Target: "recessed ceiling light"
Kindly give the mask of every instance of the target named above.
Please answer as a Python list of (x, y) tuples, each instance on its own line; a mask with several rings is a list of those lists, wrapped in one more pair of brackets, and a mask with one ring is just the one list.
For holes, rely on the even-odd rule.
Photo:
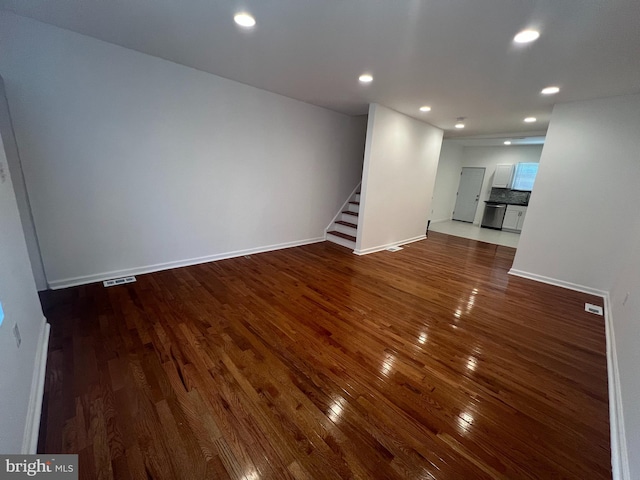
[(506, 140), (508, 141), (504, 141), (504, 145), (511, 145), (512, 143), (513, 142)]
[(513, 41), (517, 43), (527, 43), (532, 42), (539, 38), (540, 34), (537, 30), (523, 30), (514, 37)]
[(465, 125), (462, 123), (456, 123), (454, 128), (461, 129), (465, 128)]
[(431, 111), (431, 107), (429, 106), (423, 106), (418, 109), (422, 112), (427, 112)]
[(541, 94), (548, 95), (552, 95), (558, 93), (560, 90), (560, 88), (556, 86), (545, 87), (541, 92)]
[(368, 74), (363, 74), (359, 76), (359, 81), (363, 83), (369, 83), (373, 81), (373, 79), (372, 75)]
[(465, 117), (458, 117), (456, 120), (455, 128), (460, 129), (466, 128), (464, 123)]
[(537, 121), (536, 117), (526, 117), (524, 120), (524, 122), (529, 123), (533, 123)]
[(243, 27), (248, 28), (255, 26), (256, 22), (254, 18), (254, 17), (247, 13), (243, 12), (239, 13), (237, 13), (234, 17), (234, 19), (235, 23)]

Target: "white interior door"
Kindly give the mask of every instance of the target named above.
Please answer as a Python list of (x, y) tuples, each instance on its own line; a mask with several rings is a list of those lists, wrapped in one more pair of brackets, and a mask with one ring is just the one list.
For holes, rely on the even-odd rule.
[(466, 222), (473, 223), (476, 213), (485, 173), (485, 168), (475, 167), (463, 167), (461, 173), (460, 180), (455, 207), (452, 219)]

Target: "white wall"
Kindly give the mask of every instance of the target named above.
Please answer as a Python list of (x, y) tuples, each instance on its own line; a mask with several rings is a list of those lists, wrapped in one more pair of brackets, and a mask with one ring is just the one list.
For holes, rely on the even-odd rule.
[[(485, 174), (478, 208), (475, 215), (474, 224), (481, 224), (484, 209), (484, 201), (489, 199), (496, 167), (499, 164), (508, 164), (517, 165), (518, 163), (539, 162), (542, 150), (542, 145), (513, 145), (509, 146), (475, 147), (465, 147), (463, 151), (462, 167), (485, 167)], [(538, 187), (535, 184), (534, 190)]]
[(439, 160), (434, 190), (430, 219), (434, 222), (449, 220), (451, 219), (456, 199), (456, 193), (459, 185), (464, 147), (456, 142), (449, 140), (443, 141)]
[(440, 129), (414, 119), (377, 104), (371, 104), (369, 109), (362, 189), (356, 253), (367, 253), (391, 245), (398, 244), (424, 237), (430, 211), (443, 133)]
[(85, 282), (126, 273), (222, 257), (243, 252), (314, 240), (323, 237), (325, 227), (361, 178), (365, 132), (360, 120), (50, 26), (6, 13), (0, 13), (0, 73), (4, 78), (47, 278), (54, 287)]
[[(631, 471), (629, 478), (640, 478), (640, 461), (631, 454), (640, 450), (640, 415), (638, 405), (640, 394), (640, 289), (640, 190), (640, 94), (558, 105), (554, 108), (535, 186), (513, 266), (515, 273), (597, 292), (610, 292), (611, 310), (609, 342), (615, 346), (610, 359), (619, 366), (619, 398), (610, 398), (610, 405), (619, 400), (622, 407)], [(626, 305), (621, 305), (628, 291), (630, 295)]]
[[(5, 316), (0, 332), (0, 453), (22, 453), (23, 442), (27, 428), (33, 374), (44, 328), (44, 320), (36, 289), (11, 179), (7, 167), (4, 145), (0, 141), (0, 161), (7, 176), (4, 182), (0, 179), (0, 297)], [(22, 340), (21, 347), (17, 347), (12, 331), (15, 324), (19, 327)]]
[[(629, 467), (631, 474), (628, 478), (640, 478), (640, 458), (632, 452), (637, 452), (640, 447), (640, 375), (639, 371), (640, 361), (640, 214), (635, 220), (635, 228), (629, 229), (628, 233), (635, 243), (630, 250), (624, 252), (628, 260), (619, 274), (610, 293), (610, 305), (612, 333), (614, 337), (617, 364), (619, 371), (620, 402), (618, 406), (620, 413), (620, 418), (624, 419)], [(640, 190), (635, 201), (640, 202)]]
[(622, 266), (627, 260), (625, 254), (636, 240), (627, 235), (630, 223), (638, 213), (637, 190), (640, 183), (640, 95), (634, 95), (557, 105), (554, 109), (543, 152), (536, 182), (531, 198), (513, 267), (519, 270), (609, 292)]
[(4, 140), (4, 148), (9, 168), (12, 174), (12, 180), (28, 251), (33, 274), (38, 290), (46, 290), (47, 284), (42, 263), (38, 242), (28, 197), (17, 146), (14, 135), (10, 113), (5, 93), (4, 81), (0, 76), (0, 132)]

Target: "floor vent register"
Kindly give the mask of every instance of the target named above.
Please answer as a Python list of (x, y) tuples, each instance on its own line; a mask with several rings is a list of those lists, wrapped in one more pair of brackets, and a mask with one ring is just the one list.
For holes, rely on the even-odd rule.
[(603, 307), (588, 303), (585, 303), (585, 311), (598, 315), (602, 316), (603, 314)]
[(120, 278), (107, 280), (103, 282), (104, 287), (109, 287), (119, 285), (136, 282), (136, 277), (134, 276), (127, 276), (129, 277), (124, 277)]

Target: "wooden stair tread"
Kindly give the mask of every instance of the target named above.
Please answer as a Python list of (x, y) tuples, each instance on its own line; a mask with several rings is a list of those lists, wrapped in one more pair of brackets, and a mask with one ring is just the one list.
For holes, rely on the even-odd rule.
[(357, 228), (357, 224), (355, 224), (348, 222), (340, 220), (339, 220), (334, 223), (349, 227), (353, 228)]
[(330, 231), (327, 233), (347, 240), (349, 240), (354, 242), (356, 241), (356, 237), (336, 231)]
[(360, 202), (352, 201), (350, 201), (349, 204), (358, 205), (360, 205)]
[(346, 211), (344, 211), (340, 213), (342, 213), (352, 215), (357, 217), (358, 215), (358, 213), (356, 212)]

